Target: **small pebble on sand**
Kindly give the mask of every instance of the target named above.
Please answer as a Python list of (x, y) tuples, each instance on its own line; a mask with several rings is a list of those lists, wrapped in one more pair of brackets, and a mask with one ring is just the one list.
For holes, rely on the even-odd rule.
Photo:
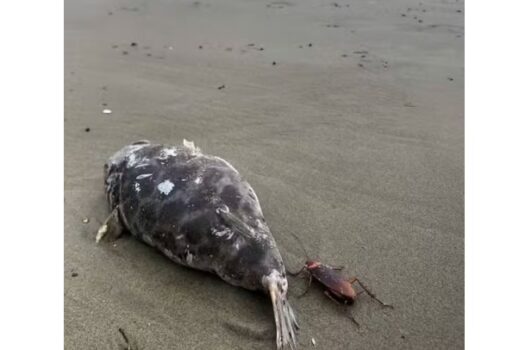
[(128, 55), (128, 52), (126, 51), (122, 51), (122, 55)]
[(81, 221), (86, 224), (89, 223), (89, 218), (85, 218)]
[(276, 61), (273, 61), (272, 64), (273, 65), (275, 66), (276, 65)]
[(73, 277), (77, 277), (78, 275), (78, 273), (74, 272), (70, 275)]
[(311, 342), (314, 347), (316, 346), (316, 342), (315, 338), (311, 338)]
[(451, 81), (455, 80), (451, 77), (448, 77), (449, 82), (450, 81)]
[(137, 45), (137, 43), (135, 42), (133, 42), (129, 45), (132, 47), (136, 47)]
[(309, 42), (308, 47), (312, 47), (313, 45), (314, 44), (310, 43)]
[(88, 126), (86, 129), (85, 127), (85, 132), (90, 132), (90, 128)]
[(220, 86), (219, 85), (218, 89), (221, 90), (225, 88), (225, 85), (224, 84)]
[(103, 109), (102, 113), (105, 114), (111, 114), (112, 112), (112, 110), (110, 109)]

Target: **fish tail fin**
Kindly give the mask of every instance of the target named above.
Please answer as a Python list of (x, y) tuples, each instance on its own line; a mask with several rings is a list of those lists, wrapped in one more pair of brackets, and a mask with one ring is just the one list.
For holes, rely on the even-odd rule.
[(299, 329), (293, 310), (287, 300), (286, 295), (278, 286), (277, 283), (271, 283), (268, 287), (272, 302), (276, 328), (276, 337), (277, 349), (280, 350), (284, 349), (288, 347), (293, 350), (297, 349), (297, 333)]

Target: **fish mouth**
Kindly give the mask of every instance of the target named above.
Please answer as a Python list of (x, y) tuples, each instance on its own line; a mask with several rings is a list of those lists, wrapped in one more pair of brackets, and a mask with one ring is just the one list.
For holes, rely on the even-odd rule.
[(283, 291), (282, 284), (275, 280), (270, 280), (268, 284), (268, 290), (271, 297), (276, 327), (276, 337), (277, 349), (281, 350), (287, 347), (293, 350), (297, 349), (297, 334), (299, 327), (292, 309), (287, 300), (285, 288)]

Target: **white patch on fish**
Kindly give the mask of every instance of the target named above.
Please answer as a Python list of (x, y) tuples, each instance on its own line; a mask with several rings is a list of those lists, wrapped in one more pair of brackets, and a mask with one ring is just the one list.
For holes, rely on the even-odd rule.
[(173, 156), (173, 157), (177, 156), (177, 149), (173, 147), (168, 147), (170, 148), (163, 148), (160, 152), (158, 159), (163, 160), (167, 159), (168, 157)]
[(131, 153), (128, 157), (127, 168), (130, 168), (136, 165), (139, 161), (140, 160), (135, 153)]
[(146, 158), (144, 159), (139, 163), (141, 164), (136, 165), (135, 168), (140, 168), (145, 167), (150, 165), (149, 161), (150, 160)]
[(278, 282), (282, 283), (281, 284), (281, 288), (282, 288), (284, 292), (286, 292), (288, 288), (288, 283), (286, 279), (287, 278), (284, 278), (280, 272), (274, 269), (273, 268), (271, 272), (269, 275), (263, 276), (262, 281), (263, 286), (267, 287), (272, 284), (276, 284)]
[(140, 189), (140, 184), (136, 182), (134, 185), (135, 190), (138, 194), (140, 192), (141, 188)]
[(131, 145), (127, 146), (123, 148), (116, 153), (110, 158), (110, 162), (115, 165), (121, 163), (124, 159), (138, 150), (150, 144), (148, 143), (141, 143), (143, 144)]
[(163, 249), (163, 252), (168, 258), (173, 259), (175, 256), (171, 251), (166, 248), (167, 249)]
[(143, 235), (142, 237), (143, 241), (152, 246), (154, 245), (153, 242), (153, 241), (150, 236), (146, 235)]
[(157, 186), (158, 190), (165, 195), (168, 195), (172, 190), (174, 186), (174, 184), (169, 180), (165, 180)]
[(223, 205), (221, 206), (216, 209), (216, 213), (219, 214), (220, 214), (221, 211), (225, 213), (229, 213), (230, 211), (228, 206), (227, 205)]
[(179, 235), (174, 238), (177, 240), (184, 238), (183, 237), (185, 236), (182, 234)]
[(189, 251), (186, 256), (186, 263), (189, 265), (191, 265), (193, 261), (193, 253), (192, 255)]
[(185, 257), (187, 265), (191, 265), (193, 260), (194, 255), (193, 254), (189, 252), (189, 245), (186, 245), (186, 249), (185, 251), (186, 257)]
[(152, 173), (148, 173), (150, 174), (142, 174), (137, 176), (136, 179), (138, 180), (146, 178), (152, 176)]
[(202, 177), (198, 177), (193, 181), (197, 184), (198, 184), (202, 183)]
[(227, 234), (230, 234), (231, 232), (232, 231), (228, 228), (222, 229), (224, 230), (218, 231), (217, 229), (213, 228), (212, 230), (212, 234), (218, 237), (221, 237)]

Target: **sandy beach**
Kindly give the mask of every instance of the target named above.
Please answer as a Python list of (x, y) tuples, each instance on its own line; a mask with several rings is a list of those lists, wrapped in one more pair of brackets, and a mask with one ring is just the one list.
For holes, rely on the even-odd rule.
[(216, 277), (175, 265), (156, 251), (128, 236), (111, 243), (94, 244), (96, 231), (108, 213), (103, 189), (102, 166), (110, 155), (124, 145), (143, 138), (159, 143), (180, 144), (184, 138), (194, 141), (204, 152), (218, 155), (232, 163), (254, 187), (287, 267), (297, 271), (306, 258), (290, 231), (301, 238), (310, 256), (332, 265), (344, 265), (347, 277), (358, 276), (383, 300), (396, 306), (394, 310), (384, 309), (365, 295), (352, 307), (352, 314), (362, 325), (358, 330), (345, 315), (345, 310), (324, 296), (320, 287), (314, 285), (304, 298), (295, 297), (305, 288), (305, 280), (290, 277), (290, 301), (299, 317), (301, 347), (325, 349), (463, 349), (464, 339), (464, 1), (269, 1), (211, 0), (194, 1), (80, 0), (65, 2), (65, 335), (65, 349), (120, 349), (125, 344), (119, 328), (123, 329), (134, 349), (273, 349), (275, 345), (272, 306), (266, 296), (230, 286)]

